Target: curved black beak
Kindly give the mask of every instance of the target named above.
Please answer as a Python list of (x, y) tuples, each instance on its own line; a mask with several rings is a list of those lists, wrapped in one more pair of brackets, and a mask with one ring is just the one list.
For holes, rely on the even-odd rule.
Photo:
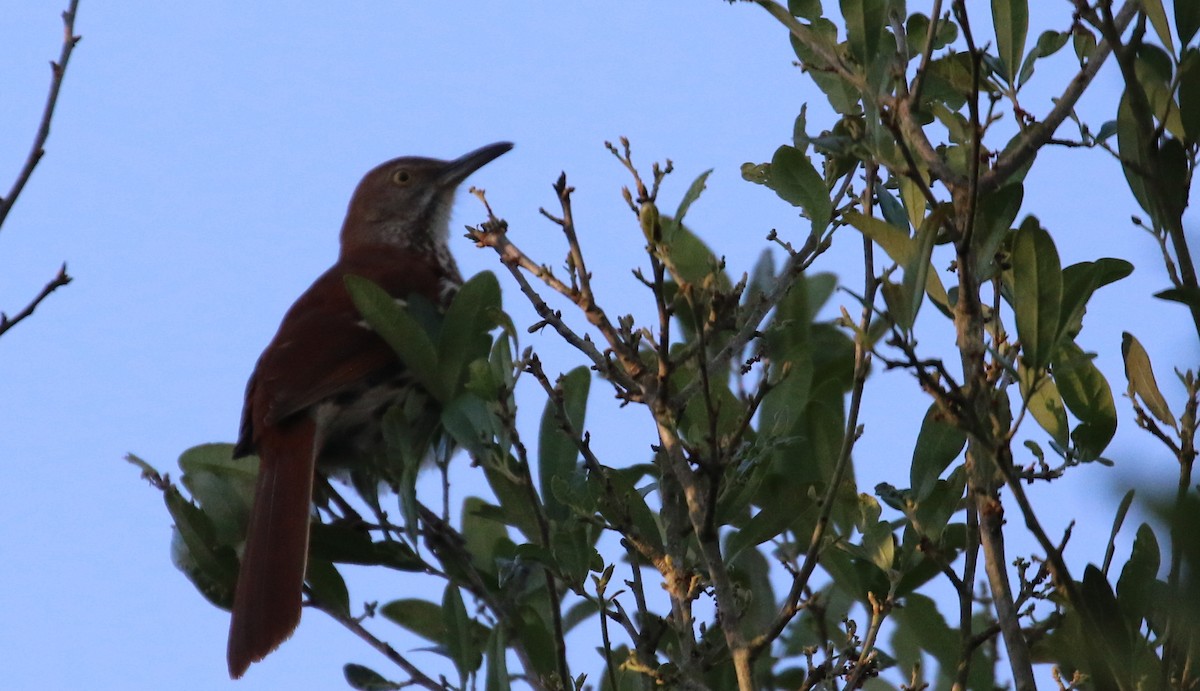
[(477, 149), (447, 163), (446, 167), (440, 178), (441, 183), (446, 186), (454, 186), (460, 183), (472, 173), (513, 148), (513, 144), (509, 142), (498, 142)]

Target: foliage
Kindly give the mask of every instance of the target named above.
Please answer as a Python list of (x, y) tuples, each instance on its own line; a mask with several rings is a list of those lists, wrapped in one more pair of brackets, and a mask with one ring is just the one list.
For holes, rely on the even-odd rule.
[[(1024, 179), (1044, 146), (1099, 148), (1113, 154), (1147, 220), (1136, 221), (1159, 245), (1170, 287), (1156, 295), (1187, 311), (1200, 337), (1200, 292), (1182, 221), (1200, 146), (1200, 11), (1197, 4), (1077, 2), (1068, 27), (1031, 33), (1027, 0), (991, 0), (992, 35), (979, 34), (981, 9), (960, 1), (907, 15), (902, 0), (840, 0), (836, 17), (829, 2), (756, 0), (787, 32), (800, 64), (839, 116), (828, 128), (813, 133), (802, 108), (791, 136), (767, 162), (745, 164), (743, 177), (771, 189), (807, 219), (797, 233), (768, 235), (784, 256), (778, 267), (769, 248), (747, 275), (729, 270), (684, 223), (708, 176), (700, 174), (670, 214), (658, 191), (672, 165), (638, 169), (627, 141), (609, 147), (632, 181), (623, 196), (645, 240), (645, 258), (634, 274), (654, 303), (654, 316), (643, 324), (593, 293), (565, 176), (555, 185), (567, 255), (564, 279), (517, 248), (497, 217), (469, 231), (478, 246), (494, 249), (523, 297), (584, 364), (556, 378), (533, 351), (518, 352), (515, 330), (500, 310), (500, 283), (488, 272), (468, 283), (440, 326), (372, 297), (370, 285), (352, 286), (364, 315), (418, 373), (447, 430), (487, 482), (493, 496), (466, 498), (458, 515), (392, 477), (404, 525), (390, 523), (376, 484), (355, 483), (375, 520), (354, 524), (339, 497), (322, 497), (309, 570), (309, 601), (376, 644), (357, 613), (383, 618), (425, 639), (452, 664), (453, 677), (436, 682), (388, 647), (405, 678), (398, 682), (358, 664), (345, 667), (353, 688), (509, 688), (515, 679), (537, 688), (879, 688), (1033, 689), (1048, 664), (1061, 689), (1196, 688), (1198, 497), (1192, 479), (1199, 386), (1194, 370), (1177, 371), (1187, 393), (1181, 404), (1164, 396), (1146, 350), (1132, 333), (1120, 344), (1133, 419), (1180, 469), (1174, 496), (1157, 506), (1165, 528), (1139, 525), (1130, 555), (1114, 553), (1133, 492), (1119, 505), (1102, 564), (1067, 564), (1062, 538), (1048, 534), (1024, 487), (1066, 480), (1079, 465), (1113, 463), (1104, 454), (1119, 422), (1113, 387), (1078, 340), (1090, 301), (1134, 269), (1123, 258), (1099, 256), (1063, 267), (1056, 229), (1045, 227), (1024, 203)], [(180, 461), (191, 502), (160, 478), (176, 526), (175, 561), (213, 603), (227, 605), (253, 473), (249, 465), (229, 462), (227, 446), (188, 450)], [(863, 393), (878, 366), (907, 370), (931, 399), (912, 450), (908, 488), (870, 482), (852, 467)], [(649, 416), (657, 433), (632, 461), (600, 458), (593, 449), (587, 413), (593, 385)], [(442, 583), (440, 599), (404, 598), (358, 608), (336, 569), (347, 562), (421, 573)], [(841, 284), (862, 306), (830, 320), (821, 315), (839, 280), (814, 266), (833, 242), (861, 244), (862, 285)], [(1070, 44), (1079, 62), (1049, 111), (1035, 118), (1019, 97), (1038, 65)], [(1109, 123), (1081, 123), (1073, 107), (1106, 62), (1118, 68), (1127, 88)], [(545, 392), (535, 459), (526, 448), (514, 392), (522, 378)], [(599, 641), (600, 671), (571, 669), (567, 635), (586, 626)], [(957, 362), (937, 357), (920, 338), (937, 322), (952, 324)], [(1009, 560), (1005, 548), (1020, 531), (1032, 537), (1041, 553)], [(564, 314), (548, 305), (543, 294), (556, 294), (578, 309)], [(950, 272), (931, 264), (935, 249), (954, 255)], [(1061, 139), (1071, 120), (1078, 137)]]

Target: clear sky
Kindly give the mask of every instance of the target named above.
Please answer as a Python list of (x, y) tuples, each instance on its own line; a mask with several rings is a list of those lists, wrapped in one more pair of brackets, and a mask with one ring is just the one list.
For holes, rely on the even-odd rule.
[[(555, 203), (550, 186), (562, 169), (577, 188), (575, 212), (582, 241), (611, 309), (644, 313), (646, 296), (627, 271), (643, 263), (639, 231), (618, 193), (628, 178), (602, 144), (625, 134), (641, 164), (670, 157), (677, 168), (661, 198), (669, 209), (699, 172), (714, 168), (707, 190), (688, 222), (740, 273), (751, 267), (772, 227), (794, 240), (807, 225), (769, 190), (741, 181), (739, 164), (764, 161), (790, 137), (798, 107), (809, 101), (812, 132), (832, 125), (823, 97), (797, 69), (783, 29), (753, 5), (678, 0), (565, 3), (175, 3), (82, 1), (76, 30), (84, 36), (70, 66), (46, 156), (0, 234), (0, 309), (15, 313), (66, 260), (76, 281), (47, 300), (35, 316), (0, 338), (0, 686), (15, 689), (215, 689), (229, 686), (223, 661), (228, 615), (207, 604), (169, 561), (170, 522), (159, 497), (121, 458), (132, 451), (167, 472), (187, 446), (236, 436), (245, 379), (288, 305), (335, 257), (337, 232), (350, 192), (364, 171), (399, 154), (450, 158), (492, 141), (513, 140), (517, 148), (471, 178), (510, 225), (512, 238), (540, 261), (560, 265), (564, 246), (537, 208)], [(1053, 535), (1073, 516), (1093, 522), (1076, 528), (1073, 559), (1100, 561), (1115, 502), (1111, 483), (1124, 476), (1166, 487), (1176, 472), (1132, 426), (1119, 357), (1120, 331), (1132, 329), (1149, 349), (1171, 402), (1180, 399), (1170, 368), (1195, 366), (1197, 350), (1183, 309), (1148, 297), (1168, 285), (1152, 241), (1127, 221), (1137, 209), (1115, 164), (1099, 151), (1046, 151), (1027, 183), (1026, 205), (1057, 237), (1064, 264), (1105, 256), (1126, 257), (1139, 267), (1132, 278), (1098, 293), (1085, 323), (1084, 346), (1098, 351), (1118, 401), (1121, 431), (1108, 455), (1119, 462), (1116, 471), (1090, 466), (1054, 488)], [(29, 148), (61, 36), (62, 0), (8, 1), (0, 23), (0, 188), (6, 189)], [(241, 689), (340, 688), (342, 663), (356, 660), (390, 673), (387, 663), (323, 616), (308, 613), (295, 638), (238, 684)], [(869, 389), (857, 471), (867, 493), (879, 480), (906, 486), (908, 451), (927, 402), (904, 374), (889, 374)], [(615, 466), (647, 458), (651, 430), (638, 411), (615, 412), (597, 383), (589, 423), (602, 458)], [(1038, 72), (1022, 106), (1041, 114), (1073, 58), (1070, 49)], [(1119, 77), (1106, 68), (1080, 110), (1095, 127), (1114, 114)], [(858, 238), (848, 230), (818, 267), (859, 285)], [(459, 238), (453, 246), (465, 274), (498, 267), (492, 255)], [(545, 337), (523, 335), (558, 372), (579, 363)], [(1066, 2), (1038, 10), (1029, 34), (1071, 23)], [(536, 321), (503, 273), (507, 303), (520, 327)], [(481, 205), (462, 194), (452, 228), (483, 220)], [(413, 594), (386, 582), (351, 592), (356, 600)], [(405, 650), (421, 645), (380, 621), (375, 628)], [(927, 309), (929, 347), (951, 334)], [(532, 395), (525, 404), (532, 425), (543, 405)], [(586, 652), (578, 671), (600, 670)]]

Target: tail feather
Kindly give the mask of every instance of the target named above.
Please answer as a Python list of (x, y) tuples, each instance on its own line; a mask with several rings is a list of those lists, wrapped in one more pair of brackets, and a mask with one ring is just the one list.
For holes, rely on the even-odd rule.
[(250, 521), (233, 604), (227, 654), (230, 678), (239, 679), (252, 663), (262, 659), (290, 637), (300, 620), (303, 585), (307, 560), (312, 493), (315, 464), (315, 422), (305, 415), (295, 421), (271, 426), (257, 441), (260, 463)]

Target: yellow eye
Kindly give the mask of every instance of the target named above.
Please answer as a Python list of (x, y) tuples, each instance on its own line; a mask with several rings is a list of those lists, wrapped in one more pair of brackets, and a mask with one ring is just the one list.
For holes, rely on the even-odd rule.
[(396, 184), (401, 186), (409, 184), (411, 182), (412, 176), (409, 170), (401, 168), (395, 171), (392, 176), (392, 181)]

